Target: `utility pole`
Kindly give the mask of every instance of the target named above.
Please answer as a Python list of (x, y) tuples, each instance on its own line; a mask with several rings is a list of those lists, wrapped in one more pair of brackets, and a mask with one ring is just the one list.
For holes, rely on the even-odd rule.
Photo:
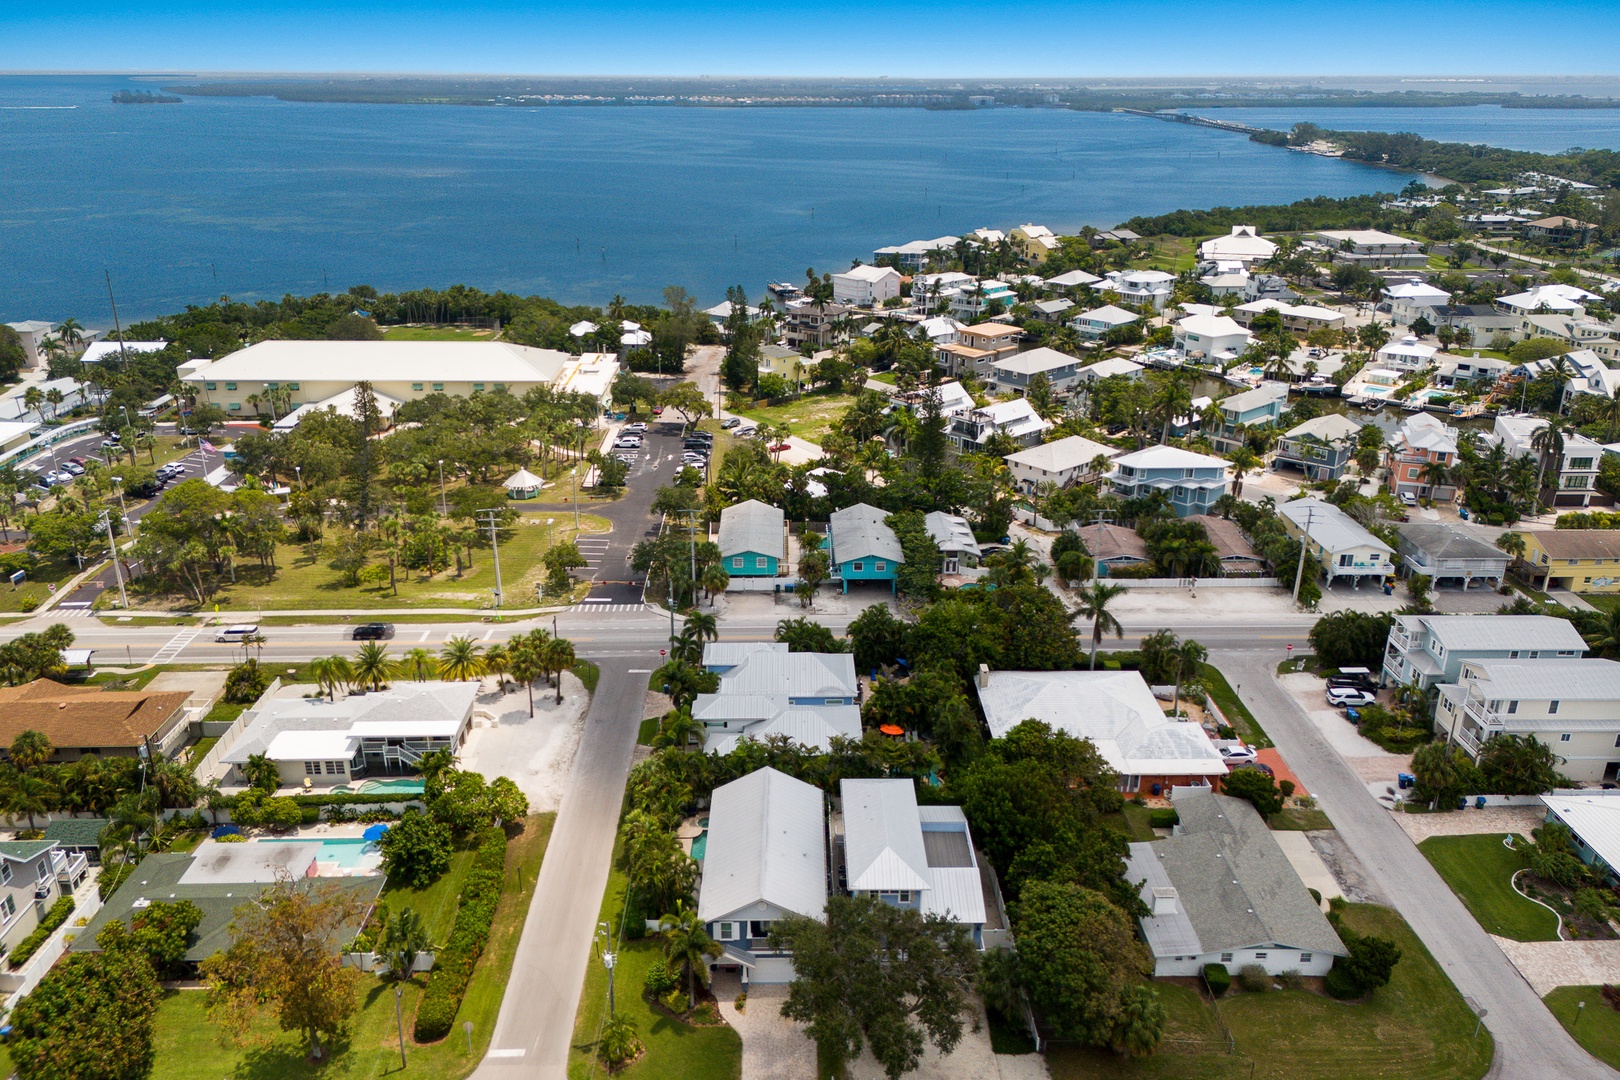
[(109, 545), (109, 552), (115, 572), (115, 576), (118, 583), (123, 608), (127, 610), (129, 606), (124, 579), (119, 565), (116, 544), (110, 520), (110, 515), (104, 512), (99, 523), (105, 527)]
[(441, 516), (447, 516), (445, 479), (443, 469), (443, 459), (438, 459), (438, 469), (441, 488)]
[(1314, 511), (1313, 507), (1307, 509), (1307, 515), (1306, 522), (1300, 537), (1301, 550), (1296, 571), (1296, 580), (1294, 584), (1292, 597), (1294, 605), (1298, 604), (1307, 544), (1309, 543), (1310, 530)]
[(494, 605), (497, 610), (497, 619), (502, 601), (502, 583), (498, 549), (498, 523), (499, 511), (493, 508), (479, 511), (477, 516), (482, 519), (486, 514), (492, 545), (492, 554), (495, 572)]

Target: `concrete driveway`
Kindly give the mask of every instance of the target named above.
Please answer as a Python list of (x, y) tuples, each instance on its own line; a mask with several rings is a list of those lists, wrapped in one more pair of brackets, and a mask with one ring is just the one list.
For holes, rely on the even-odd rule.
[(1393, 815), (1376, 803), (1360, 778), (1337, 753), (1294, 698), (1276, 681), (1276, 652), (1223, 651), (1214, 651), (1210, 660), (1243, 689), (1242, 696), (1302, 780), (1313, 793), (1373, 885), (1407, 921), (1463, 995), (1489, 1012), (1485, 1022), (1496, 1039), (1496, 1058), (1489, 1076), (1518, 1080), (1617, 1078), (1619, 1073), (1588, 1055), (1565, 1031), (1492, 938), (1486, 934), (1393, 819)]
[[(950, 1055), (942, 1055), (930, 1044), (926, 1044), (920, 1065), (916, 1071), (907, 1075), (918, 1080), (1045, 1080), (1049, 1075), (1043, 1055), (1033, 1053), (1022, 1055), (996, 1055), (991, 1047), (988, 1027), (981, 1009), (979, 1016), (979, 1030), (965, 1029), (961, 1041)], [(884, 1080), (885, 1072), (867, 1047), (847, 1071), (851, 1080)]]
[(787, 986), (757, 985), (750, 987), (744, 1011), (738, 1012), (735, 1002), (742, 985), (736, 976), (718, 975), (713, 985), (723, 1016), (743, 1039), (741, 1080), (813, 1080), (817, 1075), (816, 1048), (800, 1024), (782, 1016), (780, 1009), (788, 994)]

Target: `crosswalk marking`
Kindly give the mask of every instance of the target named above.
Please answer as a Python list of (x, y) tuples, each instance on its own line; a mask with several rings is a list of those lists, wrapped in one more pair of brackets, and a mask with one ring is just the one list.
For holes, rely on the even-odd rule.
[(64, 602), (56, 605), (54, 612), (56, 616), (64, 618), (89, 618), (94, 616), (91, 602)]
[(647, 610), (647, 606), (641, 603), (631, 604), (618, 604), (590, 603), (576, 605), (566, 609), (571, 613), (594, 613), (611, 612), (615, 613), (632, 612), (639, 612)]
[(154, 654), (149, 662), (153, 664), (165, 663), (177, 657), (182, 650), (205, 631), (203, 627), (193, 627), (179, 632)]

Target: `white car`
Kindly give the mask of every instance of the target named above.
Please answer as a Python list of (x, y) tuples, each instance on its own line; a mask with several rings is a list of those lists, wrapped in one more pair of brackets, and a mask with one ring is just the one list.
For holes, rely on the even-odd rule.
[(216, 643), (238, 643), (246, 639), (257, 636), (260, 628), (255, 624), (238, 624), (221, 628), (217, 631), (214, 639)]
[(1252, 748), (1245, 745), (1221, 745), (1220, 751), (1225, 762), (1231, 765), (1250, 763), (1257, 760), (1257, 752)]
[(614, 443), (615, 449), (640, 449), (642, 445), (641, 439), (631, 438), (621, 438)]
[(641, 434), (647, 432), (647, 425), (642, 422), (636, 422), (625, 425), (622, 430), (622, 434)]
[(1369, 691), (1348, 687), (1335, 687), (1327, 689), (1326, 698), (1328, 704), (1335, 707), (1360, 707), (1373, 704), (1376, 700), (1376, 695)]
[(1401, 503), (1407, 506), (1416, 506), (1416, 497), (1411, 491), (1402, 491), (1399, 496)]
[(74, 476), (82, 475), (85, 471), (83, 467), (70, 461), (62, 464), (60, 470)]

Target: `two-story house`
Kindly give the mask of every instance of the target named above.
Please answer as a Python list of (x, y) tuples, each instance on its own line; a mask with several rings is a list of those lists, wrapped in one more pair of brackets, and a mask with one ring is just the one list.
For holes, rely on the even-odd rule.
[(1061, 295), (1067, 295), (1083, 289), (1089, 289), (1103, 279), (1083, 270), (1072, 270), (1045, 280), (1043, 286)]
[(992, 309), (1003, 310), (1017, 303), (1017, 298), (1009, 284), (993, 279), (985, 279), (974, 283), (965, 284), (951, 293), (949, 297), (949, 307), (953, 316), (959, 319), (975, 319), (985, 317)]
[(1251, 332), (1226, 315), (1193, 314), (1177, 322), (1173, 330), (1173, 341), (1177, 350), (1192, 359), (1229, 362), (1247, 349), (1252, 338)]
[(1095, 481), (1107, 471), (1109, 461), (1121, 453), (1118, 449), (1076, 435), (1037, 445), (1009, 455), (1005, 459), (1015, 482), (1023, 493), (1032, 494), (1042, 483), (1051, 483), (1061, 488)]
[(1433, 346), (1422, 344), (1416, 336), (1407, 335), (1396, 341), (1388, 342), (1377, 351), (1375, 359), (1380, 366), (1404, 373), (1410, 373), (1432, 366), (1439, 350)]
[(833, 817), (833, 860), (839, 888), (852, 896), (873, 896), (891, 905), (937, 916), (967, 928), (978, 948), (984, 948), (983, 932), (987, 919), (985, 899), (987, 890), (964, 812), (957, 806), (918, 806), (914, 780), (908, 779), (845, 779), (840, 782), (840, 809)]
[(1433, 310), (1450, 304), (1451, 293), (1422, 281), (1409, 281), (1385, 289), (1384, 297), (1389, 304), (1393, 321), (1402, 325), (1408, 325), (1420, 317), (1434, 323)]
[(899, 567), (903, 561), (902, 549), (896, 534), (886, 522), (887, 512), (867, 504), (856, 504), (831, 513), (827, 541), (834, 576), (840, 581), (843, 592), (847, 593), (851, 582), (887, 582), (893, 592)]
[(976, 283), (977, 279), (971, 275), (958, 271), (946, 271), (937, 273), (914, 275), (912, 279), (911, 300), (912, 309), (919, 314), (930, 314), (949, 302), (949, 298), (968, 285)]
[(1399, 537), (1397, 549), (1402, 564), (1409, 574), (1428, 575), (1436, 587), (1449, 583), (1465, 590), (1477, 584), (1495, 589), (1501, 586), (1510, 558), (1505, 552), (1467, 526), (1444, 522), (1429, 523), (1413, 522), (1396, 526)]
[(866, 308), (876, 307), (891, 299), (899, 297), (901, 290), (902, 275), (892, 267), (859, 264), (846, 271), (831, 275), (835, 302)]
[(1168, 493), (1171, 507), (1177, 517), (1210, 513), (1216, 501), (1231, 488), (1230, 465), (1223, 459), (1174, 447), (1159, 445), (1117, 457), (1107, 478), (1116, 495), (1123, 499), (1146, 498), (1156, 491)]
[(53, 904), (65, 893), (69, 894), (87, 875), (87, 858), (82, 854), (69, 854), (61, 851), (54, 840), (0, 842), (0, 942), (9, 950), (34, 930)]
[(1276, 425), (1287, 405), (1288, 385), (1280, 382), (1264, 382), (1257, 388), (1230, 396), (1218, 402), (1221, 418), (1219, 424), (1212, 430), (1206, 430), (1205, 434), (1220, 453), (1231, 453), (1244, 443), (1247, 431), (1272, 427)]
[(1016, 444), (1027, 447), (1038, 444), (1045, 433), (1052, 425), (1041, 417), (1027, 398), (1016, 398), (1004, 401), (999, 401), (955, 415), (951, 419), (947, 432), (952, 445), (960, 452), (980, 451), (995, 435), (1004, 435)]
[[(1543, 475), (1543, 497), (1556, 506), (1589, 506), (1593, 495), (1597, 494), (1596, 479), (1604, 451), (1602, 445), (1576, 432), (1562, 434), (1563, 450), (1555, 462), (1549, 455)], [(1498, 415), (1493, 422), (1493, 429), (1486, 442), (1502, 445), (1510, 456), (1541, 459), (1544, 451), (1535, 447), (1536, 433), (1549, 425), (1549, 421), (1542, 417)]]
[(1156, 311), (1162, 310), (1169, 302), (1175, 275), (1159, 270), (1141, 269), (1110, 271), (1097, 288), (1118, 296), (1121, 302), (1139, 307), (1149, 307)]
[(919, 270), (925, 267), (931, 258), (948, 255), (963, 239), (955, 236), (943, 236), (926, 240), (915, 240), (904, 244), (882, 247), (874, 250), (874, 263), (892, 264), (904, 270)]
[(1534, 530), (1513, 530), (1523, 538), (1525, 549), (1517, 566), (1533, 587), (1547, 591), (1566, 590), (1577, 593), (1620, 593), (1620, 531), (1600, 529), (1568, 529)]
[(1329, 413), (1308, 420), (1288, 430), (1279, 441), (1271, 464), (1274, 469), (1285, 467), (1301, 470), (1307, 480), (1340, 479), (1353, 463), (1360, 426), (1343, 414)]
[(925, 529), (935, 542), (940, 554), (940, 572), (944, 574), (956, 574), (965, 568), (971, 569), (978, 566), (981, 552), (971, 527), (965, 518), (940, 511), (932, 511), (925, 516)]
[(1034, 266), (1040, 266), (1053, 253), (1061, 248), (1061, 243), (1053, 232), (1047, 227), (1030, 223), (1016, 227), (1009, 232), (1008, 239), (1019, 252), (1025, 262)]
[(1443, 683), (1458, 683), (1464, 661), (1503, 660), (1579, 659), (1588, 651), (1584, 639), (1569, 621), (1548, 616), (1396, 614), (1387, 639), (1381, 677), (1385, 682), (1399, 685), (1412, 684), (1426, 690)]
[(1318, 232), (1316, 237), (1321, 246), (1329, 252), (1333, 260), (1369, 267), (1402, 267), (1427, 265), (1428, 258), (1421, 250), (1421, 244), (1417, 241), (1378, 230), (1359, 229), (1355, 230), (1329, 230)]
[(783, 309), (780, 322), (786, 345), (796, 349), (808, 345), (818, 350), (848, 340), (847, 322), (854, 309), (847, 305), (835, 303), (823, 304), (804, 302), (789, 305)]
[(1365, 577), (1377, 581), (1394, 574), (1394, 550), (1335, 505), (1317, 498), (1303, 498), (1282, 503), (1278, 507), (1286, 535), (1297, 539), (1303, 536), (1307, 553), (1320, 565), (1328, 587), (1341, 578), (1349, 578), (1357, 588)]
[(828, 869), (825, 806), (821, 790), (767, 766), (714, 789), (698, 889), (698, 916), (723, 953), (711, 963), (711, 970), (738, 971), (744, 983), (785, 984), (794, 979), (791, 954), (771, 948), (769, 939), (773, 922), (791, 915), (821, 920), (825, 917)]
[(705, 753), (727, 754), (744, 738), (762, 741), (779, 734), (814, 752), (827, 753), (834, 737), (860, 737), (859, 688), (850, 654), (790, 653), (770, 642), (710, 643), (705, 646), (703, 658), (705, 669), (721, 675), (716, 693), (695, 695), (690, 714), (703, 728)]
[(1099, 341), (1111, 330), (1139, 321), (1140, 316), (1117, 306), (1110, 304), (1082, 312), (1070, 319), (1069, 324), (1081, 338), (1091, 341)]
[(1078, 380), (1078, 372), (1085, 362), (1075, 357), (1044, 346), (994, 361), (990, 365), (992, 382), (995, 392), (1025, 394), (1032, 379), (1038, 374), (1045, 376), (1052, 391), (1065, 391), (1073, 387)]
[[(1456, 486), (1449, 474), (1458, 459), (1457, 432), (1428, 413), (1418, 413), (1403, 419), (1386, 451), (1387, 489), (1398, 497), (1428, 498), (1438, 501), (1449, 500), (1455, 495)], [(1431, 465), (1447, 471), (1444, 479), (1438, 479)]]
[(1441, 684), (1435, 715), (1436, 730), (1477, 759), (1490, 739), (1505, 735), (1534, 736), (1562, 759), (1558, 771), (1580, 783), (1613, 782), (1620, 778), (1620, 664), (1609, 659), (1487, 660), (1463, 661), (1458, 684)]

